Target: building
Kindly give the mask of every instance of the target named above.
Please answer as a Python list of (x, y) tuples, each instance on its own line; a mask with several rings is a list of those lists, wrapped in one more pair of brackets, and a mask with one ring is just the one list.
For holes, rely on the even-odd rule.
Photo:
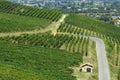
[(116, 26), (120, 27), (120, 20), (116, 20), (115, 23)]
[(84, 63), (86, 64), (82, 64), (80, 67), (80, 71), (83, 72), (93, 72), (93, 65), (89, 63)]

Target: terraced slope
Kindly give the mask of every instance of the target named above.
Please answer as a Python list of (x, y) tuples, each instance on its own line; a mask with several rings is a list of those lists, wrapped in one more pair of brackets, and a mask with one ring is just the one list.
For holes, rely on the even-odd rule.
[(35, 8), (22, 5), (10, 2), (2, 0), (0, 0), (0, 12), (13, 14), (23, 16), (27, 16), (40, 18), (47, 19), (53, 21), (58, 21), (59, 19), (62, 15), (62, 13), (57, 11), (49, 10)]

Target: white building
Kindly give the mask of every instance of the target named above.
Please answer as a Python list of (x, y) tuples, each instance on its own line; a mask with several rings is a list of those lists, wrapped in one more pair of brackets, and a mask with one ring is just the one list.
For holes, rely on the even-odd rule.
[(115, 23), (116, 26), (120, 27), (120, 20), (116, 20)]
[(89, 63), (84, 63), (86, 64), (82, 64), (80, 67), (80, 71), (83, 72), (93, 72), (93, 65)]

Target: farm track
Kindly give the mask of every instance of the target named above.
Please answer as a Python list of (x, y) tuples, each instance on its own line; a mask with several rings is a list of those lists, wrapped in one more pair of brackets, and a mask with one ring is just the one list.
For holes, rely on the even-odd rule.
[(57, 28), (59, 27), (62, 22), (64, 22), (64, 18), (65, 19), (67, 15), (64, 14), (60, 19), (60, 20), (56, 22), (52, 22), (49, 26), (43, 29), (39, 30), (28, 31), (22, 32), (16, 32), (10, 33), (12, 32), (8, 33), (0, 33), (0, 37), (13, 36), (20, 36), (22, 34), (31, 34), (44, 33), (50, 31), (52, 31), (52, 35), (53, 33), (55, 35), (57, 32)]

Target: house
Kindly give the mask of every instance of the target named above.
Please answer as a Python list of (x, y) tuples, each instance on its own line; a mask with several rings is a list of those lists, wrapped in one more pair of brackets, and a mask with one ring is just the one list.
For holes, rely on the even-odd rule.
[(82, 64), (80, 67), (80, 71), (83, 72), (93, 72), (93, 65), (89, 63), (84, 63), (86, 64)]
[(116, 20), (115, 23), (116, 26), (120, 26), (120, 20)]

